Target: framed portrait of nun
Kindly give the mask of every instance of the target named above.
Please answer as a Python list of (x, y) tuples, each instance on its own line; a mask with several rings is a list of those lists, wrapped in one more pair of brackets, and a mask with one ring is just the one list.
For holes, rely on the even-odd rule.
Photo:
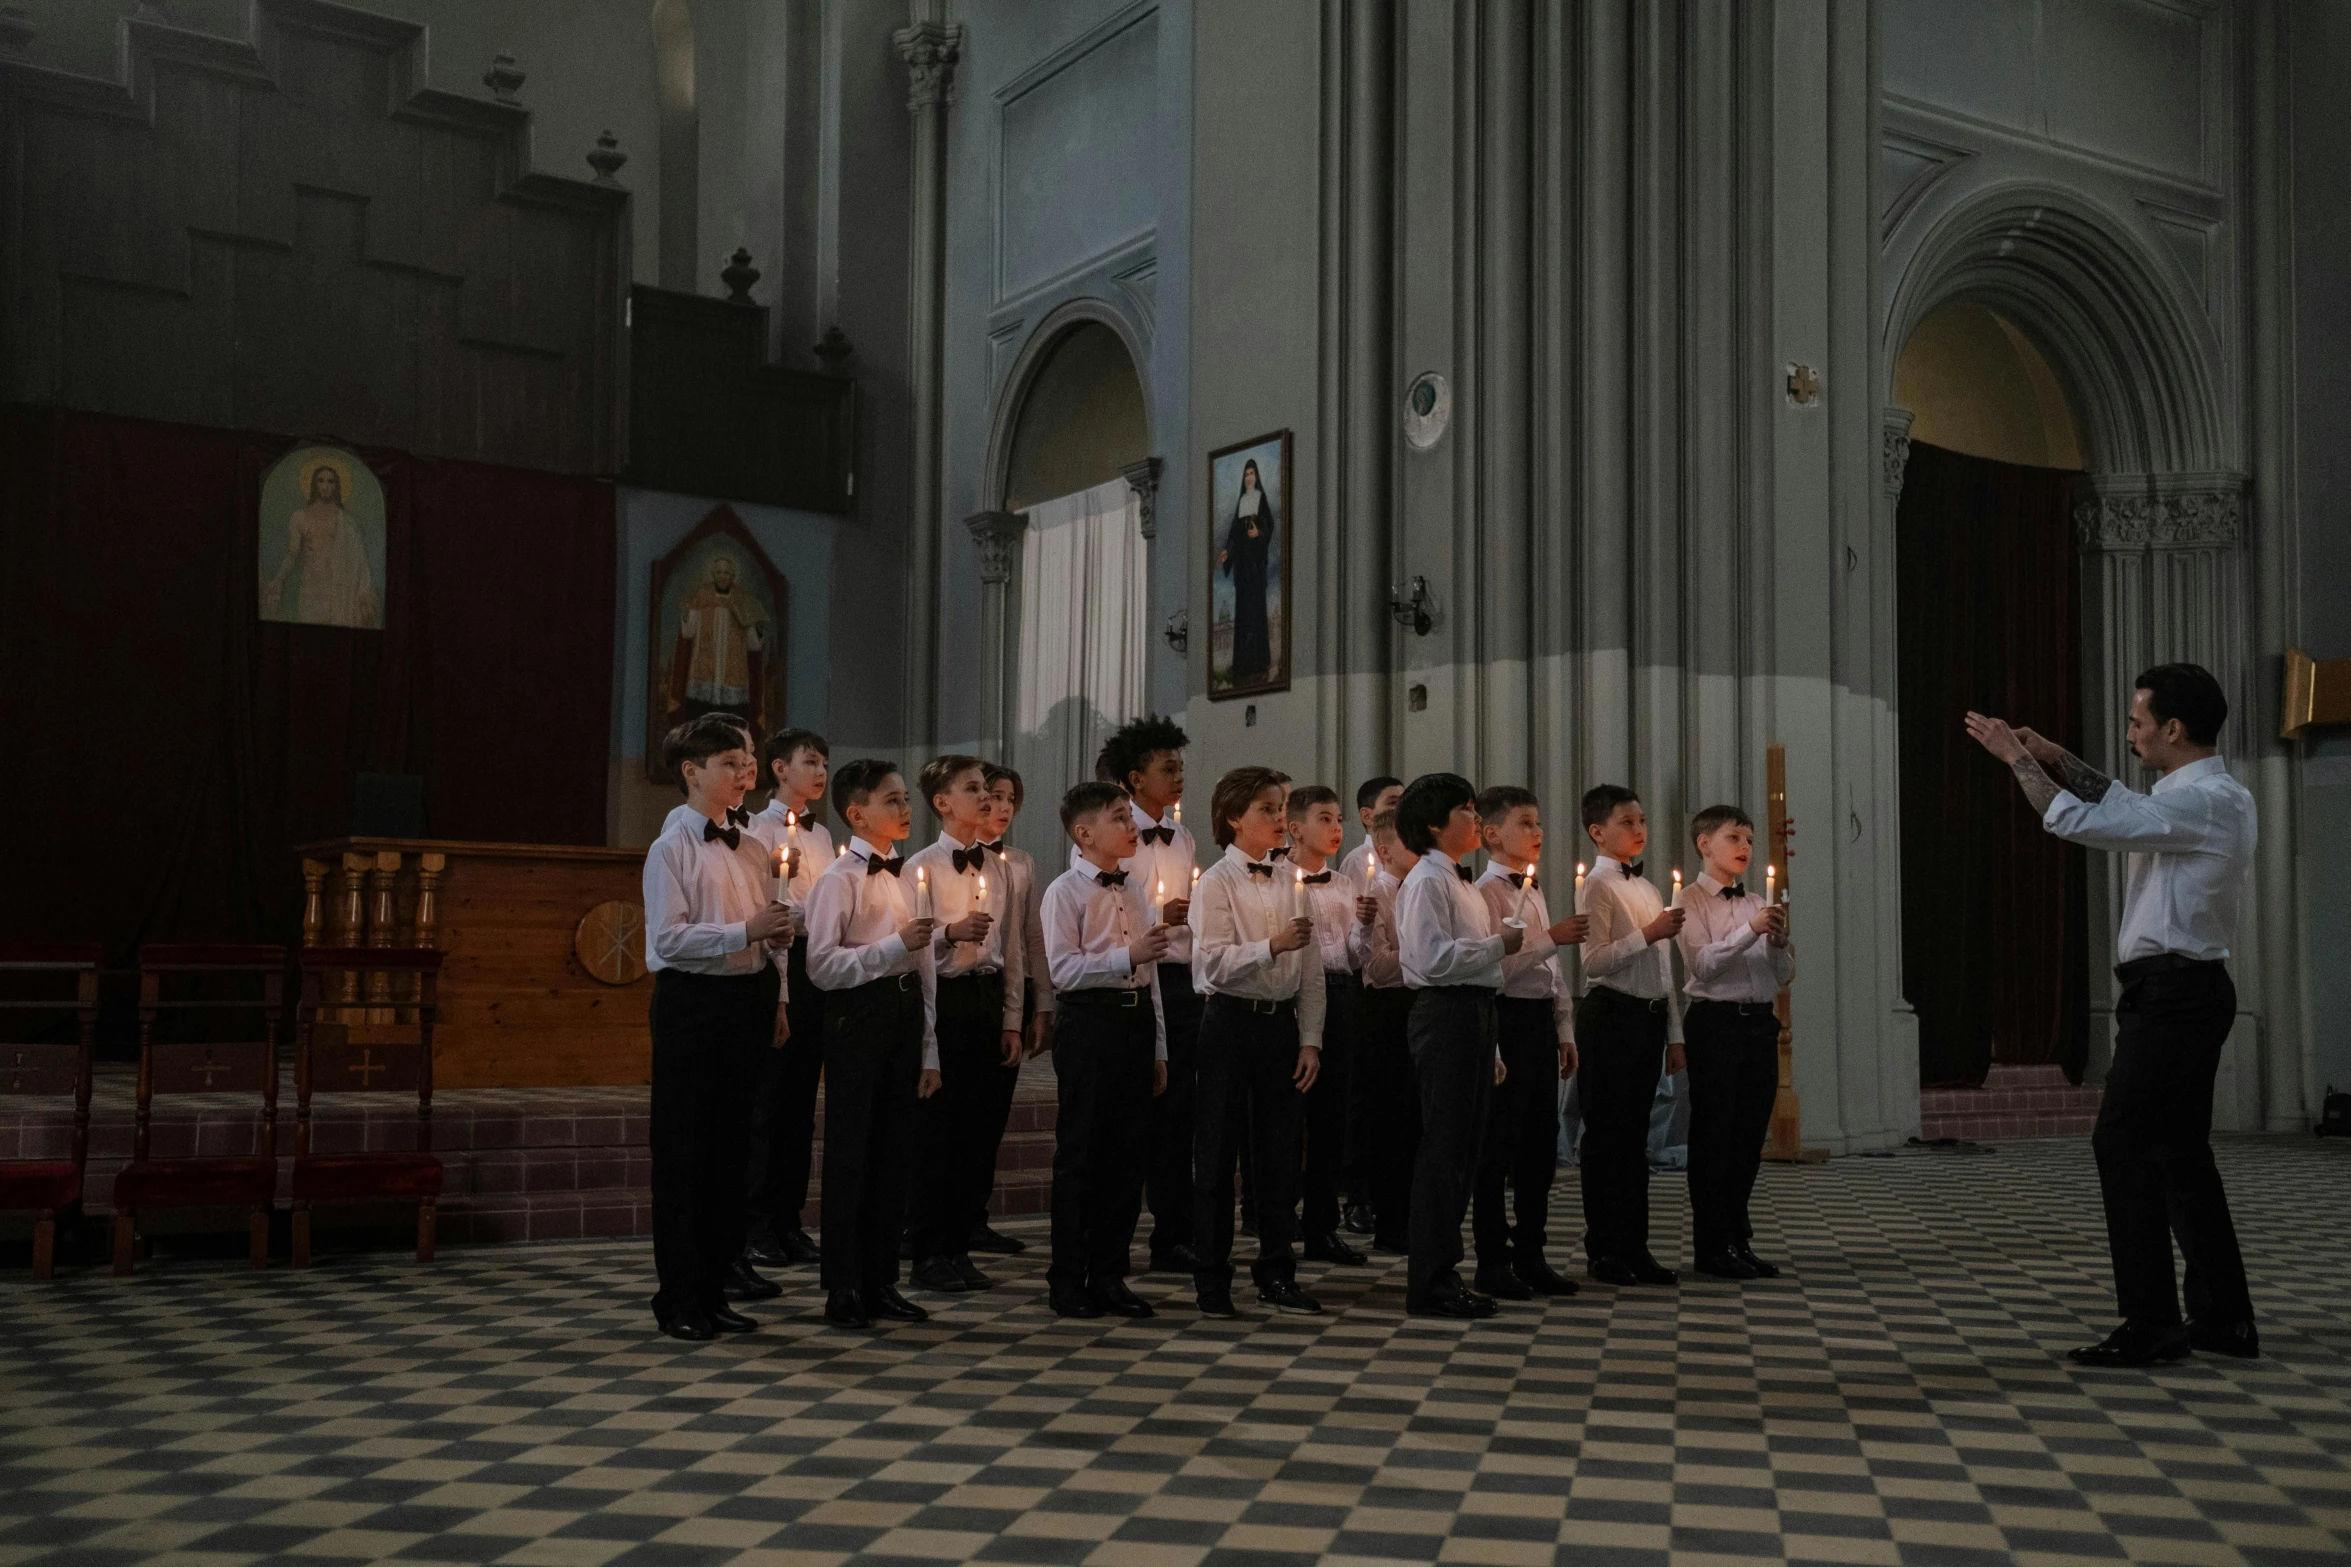
[(1291, 683), (1290, 650), (1292, 527), (1289, 481), (1293, 432), (1283, 430), (1215, 450), (1209, 457), (1209, 697), (1221, 699), (1287, 689)]
[(265, 621), (374, 630), (383, 629), (386, 546), (384, 493), (376, 476), (354, 453), (336, 446), (303, 446), (288, 453), (270, 469), (261, 486), (259, 527), (259, 617)]

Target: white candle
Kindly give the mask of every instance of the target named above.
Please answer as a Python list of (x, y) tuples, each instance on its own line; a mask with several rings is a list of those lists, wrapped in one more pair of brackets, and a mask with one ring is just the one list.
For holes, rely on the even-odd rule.
[(917, 867), (917, 874), (915, 909), (915, 917), (919, 919), (931, 918), (931, 904), (925, 868)]
[(1679, 902), (1682, 889), (1682, 874), (1679, 868), (1675, 867), (1671, 872), (1673, 899), (1675, 903)]
[(1768, 905), (1776, 901), (1776, 864), (1767, 865), (1767, 886), (1766, 901)]
[(1578, 861), (1575, 866), (1574, 885), (1575, 890), (1579, 895), (1585, 882), (1587, 868), (1584, 862)]
[(1525, 920), (1534, 879), (1533, 867), (1529, 865), (1521, 874), (1516, 907), (1516, 916), (1522, 924)]
[(788, 902), (787, 893), (789, 874), (788, 851), (780, 846), (776, 851), (775, 860), (775, 873), (777, 884), (775, 892), (775, 901), (779, 903)]
[(1156, 880), (1153, 905), (1151, 912), (1154, 924), (1164, 924), (1166, 898), (1164, 877)]
[(1172, 825), (1181, 828), (1182, 807), (1180, 798), (1172, 805)]
[(1293, 910), (1293, 918), (1309, 918), (1309, 910), (1305, 879), (1305, 873), (1302, 868), (1295, 871)]

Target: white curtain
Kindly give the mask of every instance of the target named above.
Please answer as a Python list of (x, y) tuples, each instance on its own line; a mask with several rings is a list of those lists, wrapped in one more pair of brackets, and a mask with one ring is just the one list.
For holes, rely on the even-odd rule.
[(1110, 731), (1146, 710), (1148, 584), (1138, 496), (1123, 479), (1039, 504), (1028, 511), (1020, 576), (1013, 765), (1022, 772), (1028, 802), (1014, 836), (1039, 859), (1040, 874), (1050, 879), (1066, 861), (1066, 846), (1058, 822), (1059, 799), (1073, 783), (1092, 776), (1093, 760)]

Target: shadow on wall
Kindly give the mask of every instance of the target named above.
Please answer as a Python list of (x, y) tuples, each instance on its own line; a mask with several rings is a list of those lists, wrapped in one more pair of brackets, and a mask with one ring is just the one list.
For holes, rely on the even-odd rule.
[(1124, 720), (1106, 715), (1082, 697), (1070, 697), (1048, 709), (1043, 727), (1017, 734), (1012, 740), (1012, 765), (1022, 774), (1025, 804), (1011, 834), (1014, 844), (1030, 852), (1037, 862), (1041, 889), (1067, 868), (1071, 844), (1059, 821), (1060, 802), (1071, 786), (1094, 776), (1093, 764), (1106, 738)]

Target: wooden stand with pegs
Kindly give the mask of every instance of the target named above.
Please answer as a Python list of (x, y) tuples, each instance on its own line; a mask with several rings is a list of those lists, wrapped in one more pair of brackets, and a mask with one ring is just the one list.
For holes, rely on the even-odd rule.
[[(1829, 1158), (1827, 1149), (1803, 1147), (1799, 1098), (1793, 1087), (1792, 1011), (1790, 990), (1783, 986), (1776, 997), (1776, 1012), (1780, 1027), (1778, 1042), (1778, 1086), (1763, 1158), (1773, 1161), (1791, 1163), (1819, 1163)], [(1785, 745), (1774, 743), (1767, 750), (1767, 822), (1769, 863), (1778, 867), (1778, 898), (1786, 904), (1792, 869), (1789, 842), (1793, 826), (1786, 809)]]

